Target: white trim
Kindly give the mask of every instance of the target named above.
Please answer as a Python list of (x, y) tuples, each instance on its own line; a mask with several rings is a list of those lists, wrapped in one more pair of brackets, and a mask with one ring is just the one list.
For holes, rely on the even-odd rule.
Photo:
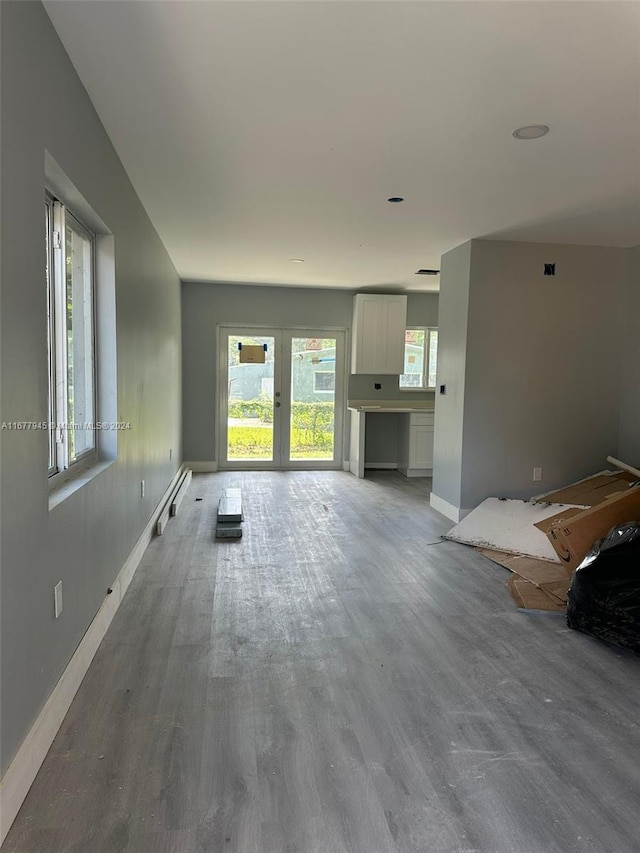
[(350, 461), (348, 460), (343, 460), (342, 467), (343, 471), (347, 472), (351, 472)]
[(350, 472), (359, 478), (364, 478), (365, 450), (365, 429), (366, 411), (351, 410), (350, 431)]
[(3, 842), (44, 760), (99, 647), (123, 598), (137, 568), (154, 534), (157, 513), (172, 492), (186, 467), (181, 465), (111, 587), (111, 593), (105, 597), (101, 606), (10, 765), (0, 783), (0, 844)]
[(215, 461), (188, 461), (184, 463), (184, 467), (191, 469), (195, 473), (213, 473), (218, 471), (218, 463)]
[(470, 511), (469, 509), (461, 509), (441, 498), (432, 492), (430, 496), (430, 503), (431, 507), (453, 521), (457, 523), (463, 519)]

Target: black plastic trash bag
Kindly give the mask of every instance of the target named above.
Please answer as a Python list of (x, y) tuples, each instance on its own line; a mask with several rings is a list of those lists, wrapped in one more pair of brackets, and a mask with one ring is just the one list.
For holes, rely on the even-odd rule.
[(567, 621), (570, 627), (640, 653), (640, 523), (632, 522), (612, 528), (605, 538), (596, 543), (574, 573), (568, 594)]

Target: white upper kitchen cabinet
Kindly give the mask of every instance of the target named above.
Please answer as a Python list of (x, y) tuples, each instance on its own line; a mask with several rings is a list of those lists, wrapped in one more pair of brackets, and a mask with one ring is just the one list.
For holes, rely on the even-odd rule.
[(402, 374), (404, 370), (404, 348), (406, 325), (407, 297), (403, 295), (373, 294), (357, 294), (354, 298), (354, 307), (352, 331), (352, 374)]

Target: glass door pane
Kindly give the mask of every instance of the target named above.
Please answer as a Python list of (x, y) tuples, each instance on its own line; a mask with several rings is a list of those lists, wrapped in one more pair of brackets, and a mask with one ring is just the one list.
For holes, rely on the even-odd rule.
[(291, 337), (291, 391), (289, 460), (333, 460), (335, 439), (336, 351), (336, 338), (301, 337)]
[[(227, 461), (266, 462), (274, 461), (274, 360), (275, 340), (274, 336), (264, 336), (228, 334), (228, 363), (227, 450), (226, 457)], [(243, 361), (239, 344), (244, 348), (254, 347), (263, 348), (265, 344), (264, 361)]]

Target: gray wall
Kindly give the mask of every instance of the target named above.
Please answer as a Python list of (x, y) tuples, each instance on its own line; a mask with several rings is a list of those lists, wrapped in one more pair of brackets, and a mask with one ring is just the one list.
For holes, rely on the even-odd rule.
[[(182, 286), (183, 361), (183, 416), (184, 432), (183, 455), (188, 461), (209, 462), (217, 460), (216, 435), (217, 354), (216, 329), (218, 324), (241, 324), (247, 326), (295, 327), (326, 327), (351, 328), (354, 292), (334, 289), (314, 289), (186, 282)], [(375, 395), (389, 399), (397, 397), (398, 377), (349, 376), (348, 398), (369, 398)], [(410, 294), (408, 301), (408, 325), (437, 325), (438, 294)], [(373, 386), (377, 380), (384, 386), (380, 392), (375, 392)]]
[[(462, 473), (463, 424), (466, 360), (466, 348), (471, 252), (471, 243), (467, 242), (442, 256), (440, 283), (437, 387), (435, 402), (434, 461), (433, 474), (433, 492), (439, 497), (456, 507), (460, 507)], [(439, 389), (440, 384), (446, 384), (446, 395), (440, 395)]]
[[(606, 456), (617, 451), (621, 379), (622, 301), (628, 286), (628, 251), (622, 249), (476, 240), (471, 243), (466, 349), (458, 355), (465, 358), (464, 405), (456, 411), (451, 426), (458, 429), (462, 420), (460, 503), (450, 501), (463, 509), (472, 508), (489, 495), (524, 497), (570, 481), (606, 467)], [(450, 346), (462, 347), (464, 320), (447, 314), (447, 270), (443, 265), (440, 331), (443, 353)], [(434, 491), (443, 498), (456, 493), (458, 472), (452, 468), (453, 480), (445, 482), (445, 471), (438, 472)], [(436, 396), (436, 431), (438, 448), (443, 442), (442, 397)], [(543, 263), (556, 262), (556, 277), (543, 277)], [(445, 365), (442, 361), (438, 381), (447, 382), (448, 394), (453, 390)], [(543, 483), (532, 483), (533, 466), (543, 467)], [(466, 298), (464, 280), (457, 285), (461, 298)], [(460, 381), (460, 369), (452, 374)]]
[[(2, 705), (1, 709), (2, 773), (6, 769), (93, 618), (180, 463), (180, 332), (180, 290), (178, 276), (146, 215), (41, 4), (3, 1), (1, 5), (2, 212), (2, 326), (1, 393), (2, 421), (47, 421), (46, 288), (44, 278), (44, 160), (46, 148), (114, 235), (116, 266), (117, 388), (119, 420), (131, 421), (131, 430), (119, 433), (117, 461), (57, 506), (49, 511), (46, 432), (1, 432)], [(58, 621), (53, 618), (53, 586), (63, 580), (64, 610)], [(140, 498), (140, 479), (146, 479), (146, 499)]]
[(623, 339), (623, 358), (620, 370), (622, 386), (622, 395), (618, 457), (636, 467), (640, 467), (640, 245), (629, 251), (630, 272), (626, 302), (622, 303), (625, 320), (625, 329)]

